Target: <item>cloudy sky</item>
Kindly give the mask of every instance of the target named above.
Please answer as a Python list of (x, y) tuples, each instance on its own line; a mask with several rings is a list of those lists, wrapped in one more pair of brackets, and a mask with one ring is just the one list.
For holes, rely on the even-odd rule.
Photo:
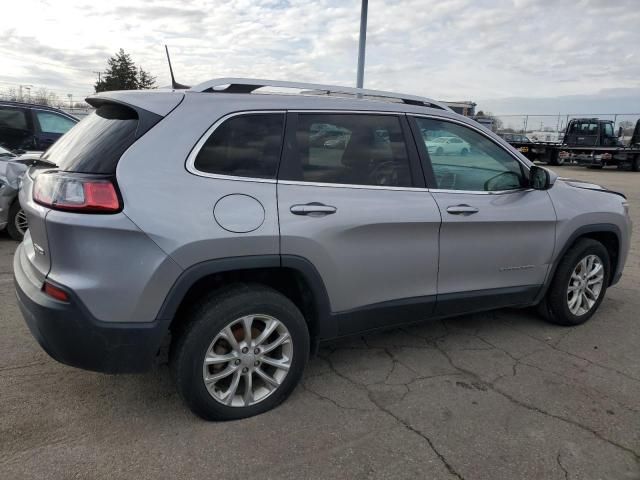
[[(220, 76), (246, 76), (350, 85), (355, 84), (360, 0), (240, 0), (236, 1), (200, 0), (111, 0), (104, 2), (81, 0), (21, 0), (2, 3), (0, 26), (0, 90), (20, 84), (49, 87), (61, 95), (71, 92), (77, 97), (91, 93), (97, 70), (104, 70), (107, 58), (121, 47), (165, 86), (169, 81), (163, 45), (169, 44), (178, 81), (189, 84)], [(400, 91), (448, 100), (550, 97), (569, 95), (593, 95), (603, 90), (640, 96), (640, 11), (637, 0), (370, 0), (365, 87)]]

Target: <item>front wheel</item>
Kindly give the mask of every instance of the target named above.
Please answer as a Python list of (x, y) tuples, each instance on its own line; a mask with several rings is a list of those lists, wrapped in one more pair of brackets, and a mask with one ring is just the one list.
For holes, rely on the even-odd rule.
[(607, 249), (598, 241), (586, 238), (580, 240), (568, 251), (560, 262), (543, 304), (543, 312), (549, 321), (560, 325), (571, 326), (584, 323), (595, 313), (604, 298), (610, 276), (610, 261)]
[(249, 417), (272, 409), (288, 397), (301, 378), (309, 353), (309, 336), (305, 320), (296, 306), (286, 297), (274, 290), (262, 286), (240, 285), (207, 297), (193, 312), (189, 323), (178, 339), (172, 353), (171, 361), (178, 389), (182, 397), (193, 412), (205, 420), (231, 420)]

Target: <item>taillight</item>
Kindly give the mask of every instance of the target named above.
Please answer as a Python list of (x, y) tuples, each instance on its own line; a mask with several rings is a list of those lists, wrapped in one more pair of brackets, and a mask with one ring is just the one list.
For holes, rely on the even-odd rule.
[(115, 185), (111, 179), (87, 175), (62, 172), (45, 172), (38, 175), (35, 179), (33, 189), (33, 198), (35, 202), (53, 209), (93, 213), (111, 213), (120, 211), (122, 207)]

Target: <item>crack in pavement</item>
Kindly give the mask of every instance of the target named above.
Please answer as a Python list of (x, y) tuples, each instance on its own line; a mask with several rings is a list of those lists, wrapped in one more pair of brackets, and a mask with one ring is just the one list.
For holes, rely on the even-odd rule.
[(431, 439), (425, 434), (403, 420), (379, 403), (373, 396), (367, 385), (356, 382), (338, 371), (329, 357), (321, 357), (328, 363), (329, 367), (333, 373), (361, 390), (365, 390), (369, 399), (378, 410), (386, 414), (392, 418), (406, 429), (421, 437), (427, 443), (430, 448), (442, 463), (450, 474), (461, 480), (465, 478), (459, 473), (436, 447)]
[(453, 368), (470, 376), (496, 393), (502, 396), (518, 406), (567, 423), (575, 426), (590, 433), (599, 439), (632, 455), (638, 463), (640, 460), (640, 454), (634, 450), (628, 447), (603, 436), (600, 432), (588, 426), (576, 421), (547, 411), (537, 406), (529, 404), (500, 389), (494, 385), (501, 377), (492, 382), (483, 381), (475, 372), (456, 365), (448, 353), (444, 349), (440, 348), (436, 346), (449, 362)]
[(561, 461), (561, 454), (559, 451), (556, 458), (556, 461), (559, 466), (564, 473), (565, 480), (569, 480), (569, 473), (567, 469), (564, 466)]

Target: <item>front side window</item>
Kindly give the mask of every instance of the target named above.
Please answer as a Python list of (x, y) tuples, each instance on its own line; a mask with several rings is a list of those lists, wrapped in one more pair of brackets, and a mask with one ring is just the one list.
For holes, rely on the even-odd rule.
[(610, 137), (610, 138), (614, 137), (614, 133), (612, 124), (607, 123), (605, 124), (604, 125), (604, 132), (606, 137)]
[(212, 174), (271, 179), (275, 178), (278, 167), (282, 145), (284, 118), (284, 113), (265, 113), (240, 115), (230, 118), (217, 127), (201, 148), (196, 157), (194, 167), (199, 171)]
[(296, 179), (311, 182), (402, 187), (410, 187), (412, 183), (408, 155), (399, 118), (389, 115), (339, 114), (303, 114), (298, 114), (298, 124), (296, 134), (296, 157), (300, 170)]
[[(501, 191), (522, 188), (526, 184), (521, 164), (501, 147), (483, 135), (467, 127), (451, 122), (433, 119), (415, 118), (430, 158), (438, 189), (444, 189), (470, 191)], [(443, 138), (449, 139), (446, 143), (441, 142)]]
[(37, 111), (36, 114), (41, 131), (45, 133), (64, 134), (74, 126), (75, 122), (68, 118), (61, 115), (50, 112)]

